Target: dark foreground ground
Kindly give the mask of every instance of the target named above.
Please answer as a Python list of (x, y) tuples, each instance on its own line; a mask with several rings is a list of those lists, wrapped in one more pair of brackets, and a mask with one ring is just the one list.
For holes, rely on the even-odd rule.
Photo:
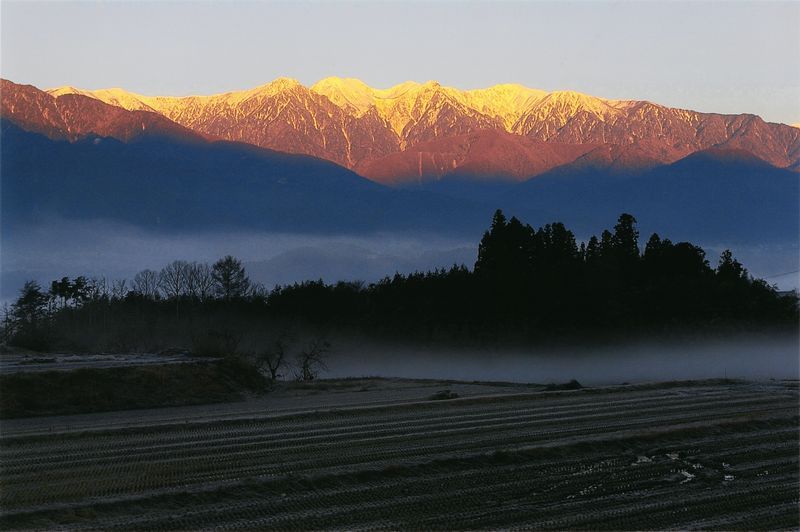
[[(753, 383), (717, 381), (556, 391), (533, 387), (365, 379), (321, 382), (311, 387), (279, 389), (249, 403), (8, 420), (1, 424), (0, 528), (188, 529), (203, 528), (240, 529), (478, 529), (482, 528), (617, 529), (796, 529), (800, 526), (798, 454), (798, 387), (796, 382)], [(434, 400), (445, 387), (461, 395), (455, 399)]]

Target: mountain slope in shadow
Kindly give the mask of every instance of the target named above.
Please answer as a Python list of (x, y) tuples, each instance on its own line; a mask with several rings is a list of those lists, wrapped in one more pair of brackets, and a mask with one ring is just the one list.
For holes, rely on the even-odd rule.
[(636, 172), (621, 172), (612, 168), (565, 166), (529, 180), (503, 194), (503, 204), (535, 221), (562, 220), (580, 233), (596, 232), (598, 227), (610, 227), (620, 212), (633, 212), (641, 224), (642, 234), (653, 230), (672, 239), (681, 239), (724, 242), (763, 243), (782, 241), (797, 242), (800, 216), (800, 176), (794, 172), (772, 166), (744, 150), (711, 149), (695, 153), (674, 163)]
[(350, 233), (402, 232), (452, 234), (477, 237), (497, 207), (536, 225), (560, 220), (582, 237), (612, 226), (622, 211), (636, 215), (644, 240), (652, 230), (674, 240), (741, 243), (798, 242), (800, 179), (796, 173), (769, 165), (746, 151), (713, 149), (695, 153), (672, 164), (626, 172), (607, 164), (568, 164), (519, 184), (453, 178), (400, 190), (379, 185), (335, 164), (307, 156), (286, 154), (238, 143), (145, 136), (128, 143), (94, 135), (72, 143), (47, 138), (2, 121), (2, 219), (4, 230), (51, 216), (82, 220), (103, 218), (164, 232), (236, 229), (310, 233)]
[(335, 164), (307, 156), (285, 154), (243, 144), (226, 142), (184, 142), (163, 137), (145, 138), (127, 144), (110, 138), (90, 137), (72, 143), (52, 140), (2, 121), (2, 215), (4, 227), (33, 222), (49, 215), (73, 219), (109, 219), (160, 231), (181, 231), (234, 228), (318, 233), (434, 230), (438, 232), (476, 233), (490, 214), (490, 208), (476, 209), (474, 203), (422, 191), (400, 191), (381, 186)]

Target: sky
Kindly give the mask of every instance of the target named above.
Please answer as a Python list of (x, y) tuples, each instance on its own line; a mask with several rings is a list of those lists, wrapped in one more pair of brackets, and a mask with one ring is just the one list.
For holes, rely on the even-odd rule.
[(4, 0), (0, 3), (0, 76), (44, 88), (66, 85), (89, 89), (119, 87), (149, 95), (207, 94), (254, 87), (285, 75), (309, 85), (326, 76), (355, 77), (381, 89), (408, 80), (434, 80), (460, 89), (481, 88), (508, 81), (546, 90), (574, 90), (607, 98), (644, 99), (671, 106), (707, 112), (754, 113), (774, 122), (800, 123), (800, 2), (583, 2), (579, 3), (511, 2), (231, 2), (19, 2)]

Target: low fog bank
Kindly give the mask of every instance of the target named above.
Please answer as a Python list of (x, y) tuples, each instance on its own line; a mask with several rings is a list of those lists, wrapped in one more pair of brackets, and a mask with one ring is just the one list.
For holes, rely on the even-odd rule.
[[(215, 232), (176, 235), (154, 234), (129, 225), (105, 222), (81, 222), (61, 220), (48, 220), (32, 227), (3, 232), (0, 260), (0, 299), (7, 301), (14, 299), (25, 280), (35, 280), (47, 287), (52, 280), (65, 276), (85, 275), (110, 279), (131, 279), (138, 271), (148, 268), (157, 270), (175, 259), (212, 262), (229, 253), (242, 260), (251, 278), (267, 287), (299, 281), (322, 279), (329, 283), (344, 279), (371, 282), (396, 272), (404, 273), (462, 264), (472, 267), (476, 259), (480, 233), (472, 239), (456, 239), (428, 234), (330, 236), (255, 232)], [(763, 277), (783, 290), (799, 288), (800, 250), (796, 242), (756, 246), (728, 246), (719, 243), (699, 244), (705, 248), (710, 264), (715, 267), (721, 250), (729, 247), (754, 276)]]
[(585, 348), (544, 348), (493, 350), (462, 349), (456, 350), (426, 349), (343, 343), (335, 345), (329, 359), (329, 369), (324, 376), (331, 378), (370, 376), (478, 381), (498, 381), (528, 383), (563, 383), (575, 378), (582, 384), (591, 386), (632, 383), (719, 378), (755, 380), (800, 378), (799, 341), (796, 336), (784, 334), (777, 337), (735, 337), (725, 341), (680, 341), (667, 344), (639, 342), (617, 347)]
[(707, 257), (712, 267), (716, 266), (721, 253), (726, 249), (731, 249), (734, 255), (748, 270), (752, 276), (766, 280), (771, 285), (776, 285), (779, 290), (800, 290), (800, 245), (797, 241), (780, 244), (768, 244), (752, 246), (741, 246), (718, 244), (700, 245), (705, 249)]
[(390, 234), (325, 236), (281, 233), (225, 232), (173, 235), (153, 234), (128, 225), (94, 222), (53, 221), (5, 235), (2, 240), (0, 299), (7, 301), (15, 298), (25, 280), (35, 280), (46, 287), (54, 279), (84, 275), (110, 279), (131, 279), (137, 272), (147, 268), (158, 270), (175, 259), (212, 263), (228, 253), (241, 259), (251, 279), (267, 287), (299, 281), (323, 279), (327, 282), (342, 280), (376, 281), (387, 275), (439, 268), (463, 263), (471, 266), (476, 261), (478, 234), (473, 242), (431, 235), (396, 235)]

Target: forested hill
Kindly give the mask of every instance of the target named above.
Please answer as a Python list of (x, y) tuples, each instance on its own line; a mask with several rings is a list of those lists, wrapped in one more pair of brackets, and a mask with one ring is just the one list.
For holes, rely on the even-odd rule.
[(560, 219), (582, 237), (613, 221), (620, 212), (636, 212), (643, 227), (704, 244), (749, 245), (797, 243), (800, 184), (797, 173), (743, 155), (735, 157), (729, 152), (699, 152), (674, 163), (631, 173), (591, 165), (556, 169), (520, 183), (474, 181), (465, 175), (404, 188), (384, 187), (335, 164), (308, 156), (286, 154), (235, 142), (186, 141), (157, 134), (126, 143), (112, 138), (93, 136), (71, 143), (25, 131), (5, 119), (0, 119), (2, 159), (2, 233), (51, 219), (114, 222), (165, 234), (227, 230), (319, 234), (372, 234), (380, 232), (469, 236), (478, 234), (496, 207), (515, 212), (538, 225)]
[(162, 136), (147, 137), (131, 143), (95, 136), (71, 143), (24, 131), (10, 122), (0, 119), (2, 159), (2, 231), (37, 223), (44, 218), (121, 222), (161, 233), (199, 232), (227, 230), (272, 231), (325, 234), (420, 231), (441, 228), (442, 232), (480, 230), (478, 217), (463, 215), (475, 210), (474, 203), (423, 191), (399, 191), (371, 182), (344, 168), (313, 157), (282, 153), (235, 142), (185, 142)]

